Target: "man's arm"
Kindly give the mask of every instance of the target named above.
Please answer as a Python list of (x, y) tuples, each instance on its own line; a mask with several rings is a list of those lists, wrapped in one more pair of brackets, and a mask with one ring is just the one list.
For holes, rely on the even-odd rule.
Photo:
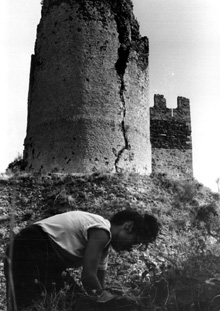
[(105, 287), (104, 282), (105, 278), (106, 270), (98, 270), (97, 275), (100, 285), (101, 283), (102, 288), (104, 288)]
[(83, 268), (82, 275), (81, 279), (84, 287), (87, 292), (90, 293), (94, 290), (98, 290), (102, 289), (102, 284), (104, 280), (104, 275), (100, 275), (103, 273), (98, 272), (98, 267), (103, 251), (105, 247), (109, 241), (109, 236), (108, 232), (102, 229), (90, 229), (88, 234), (89, 234), (87, 246), (85, 252), (83, 263)]

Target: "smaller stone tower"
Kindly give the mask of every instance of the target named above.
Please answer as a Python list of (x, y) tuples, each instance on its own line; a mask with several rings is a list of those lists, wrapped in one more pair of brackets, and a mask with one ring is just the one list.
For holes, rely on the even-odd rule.
[(190, 109), (190, 103), (189, 99), (182, 97), (177, 98), (177, 109), (170, 109), (166, 107), (166, 100), (163, 95), (154, 95), (154, 107), (150, 107), (150, 132), (152, 152), (152, 171), (166, 173), (174, 177), (185, 178), (193, 177), (192, 158), (191, 124)]

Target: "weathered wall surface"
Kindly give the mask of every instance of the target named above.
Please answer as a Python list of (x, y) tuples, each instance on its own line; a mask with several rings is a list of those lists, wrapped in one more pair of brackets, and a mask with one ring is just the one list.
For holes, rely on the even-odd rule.
[(182, 97), (177, 97), (177, 109), (170, 109), (166, 107), (166, 101), (163, 95), (155, 95), (154, 100), (154, 107), (150, 107), (150, 127), (152, 150), (152, 172), (162, 172), (175, 177), (193, 177), (192, 158), (192, 151), (191, 128), (190, 105), (189, 99)]
[(27, 163), (26, 171), (53, 171), (82, 173), (105, 169), (112, 171), (121, 171), (125, 170), (143, 173), (151, 173), (151, 156), (149, 122), (148, 77), (148, 39), (140, 37), (138, 25), (134, 17), (130, 0), (45, 0), (42, 9), (42, 17), (37, 32), (37, 38), (35, 46), (35, 53), (32, 57), (29, 88), (27, 133), (25, 141), (24, 157)]

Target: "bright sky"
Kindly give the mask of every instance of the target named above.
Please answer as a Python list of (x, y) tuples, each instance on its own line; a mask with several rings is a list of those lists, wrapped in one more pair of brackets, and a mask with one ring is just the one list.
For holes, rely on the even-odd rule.
[[(177, 96), (183, 96), (189, 98), (191, 103), (192, 133), (193, 141), (193, 161), (195, 178), (217, 192), (216, 178), (220, 177), (220, 103), (218, 103), (220, 96), (220, 21), (219, 17), (220, 7), (220, 0), (133, 0), (135, 14), (139, 23), (142, 36), (148, 36), (150, 43), (150, 95), (151, 105), (153, 105), (153, 94), (163, 94), (167, 100), (167, 107), (176, 107)], [(40, 19), (40, 0), (1, 0), (0, 21), (0, 137), (0, 172), (4, 171), (8, 165), (17, 155), (23, 151), (23, 143), (26, 133), (28, 84), (29, 82), (30, 58), (33, 53), (36, 36), (36, 29)]]

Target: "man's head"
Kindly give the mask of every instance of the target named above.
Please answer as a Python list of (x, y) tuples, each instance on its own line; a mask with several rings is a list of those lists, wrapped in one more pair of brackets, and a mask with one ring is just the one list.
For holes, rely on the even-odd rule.
[(112, 240), (111, 242), (112, 246), (116, 251), (131, 250), (133, 246), (140, 244), (148, 245), (150, 243), (154, 242), (158, 234), (160, 226), (156, 218), (146, 213), (147, 214), (142, 215), (135, 211), (126, 210), (119, 212), (114, 215), (111, 220)]

